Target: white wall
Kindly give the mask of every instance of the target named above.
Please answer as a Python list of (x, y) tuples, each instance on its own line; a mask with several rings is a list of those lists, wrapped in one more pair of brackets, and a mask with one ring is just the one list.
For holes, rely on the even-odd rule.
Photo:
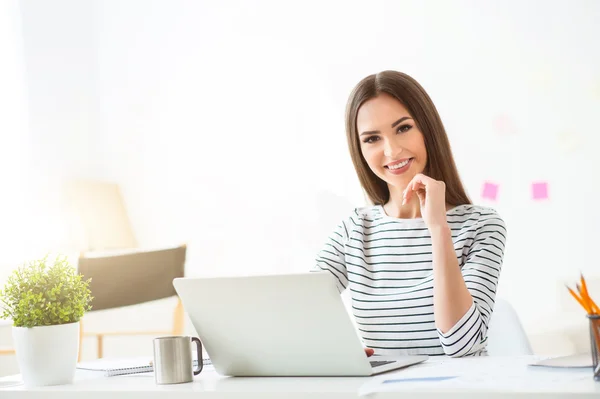
[[(34, 156), (46, 160), (47, 172), (57, 180), (74, 175), (100, 177), (121, 183), (138, 239), (145, 247), (185, 241), (189, 244), (188, 275), (207, 275), (299, 271), (308, 269), (327, 234), (354, 206), (361, 206), (364, 200), (347, 153), (342, 112), (350, 89), (365, 75), (389, 68), (407, 72), (420, 81), (436, 103), (449, 133), (461, 175), (474, 202), (496, 207), (509, 225), (508, 245), (499, 292), (514, 303), (530, 334), (542, 333), (560, 325), (583, 323), (576, 307), (569, 318), (555, 316), (564, 292), (560, 281), (574, 281), (580, 270), (590, 277), (600, 277), (594, 255), (600, 221), (595, 202), (600, 192), (594, 181), (600, 162), (593, 152), (599, 143), (595, 120), (600, 102), (600, 55), (595, 38), (600, 37), (600, 3), (593, 1), (375, 1), (367, 2), (187, 1), (21, 1)], [(529, 198), (531, 181), (549, 180), (551, 200), (537, 203)], [(480, 193), (484, 179), (501, 184), (498, 202), (482, 200)], [(500, 134), (493, 128), (496, 117), (510, 116), (516, 128), (515, 134)]]
[[(25, 100), (26, 124), (22, 135), (6, 129), (5, 136), (26, 140), (26, 149), (18, 155), (9, 149), (14, 157), (21, 160), (20, 166), (7, 169), (6, 174), (10, 176), (20, 176), (19, 181), (23, 186), (24, 194), (17, 207), (13, 208), (24, 212), (15, 226), (25, 228), (20, 244), (25, 246), (25, 259), (52, 251), (69, 249), (69, 237), (63, 219), (64, 204), (61, 186), (66, 179), (82, 176), (99, 176), (94, 141), (101, 138), (99, 114), (99, 99), (96, 91), (97, 77), (97, 50), (94, 44), (93, 9), (91, 1), (61, 0), (49, 2), (37, 0), (22, 0), (13, 4), (16, 11), (10, 21), (16, 27), (10, 40), (19, 50), (18, 73), (25, 76), (25, 84), (19, 87), (17, 100)], [(13, 96), (0, 96), (12, 102)]]
[(25, 167), (28, 163), (27, 107), (24, 92), (25, 85), (24, 78), (22, 48), (19, 31), (20, 27), (19, 10), (17, 1), (8, 0), (0, 3), (0, 53), (2, 57), (0, 64), (0, 135), (0, 179), (2, 190), (0, 197), (0, 239), (3, 254), (0, 260), (0, 281), (6, 273), (6, 266), (19, 259), (24, 255), (25, 250), (24, 239), (26, 227), (21, 223), (26, 213), (20, 206), (26, 197)]
[[(0, 180), (2, 187), (0, 198), (0, 246), (2, 255), (0, 259), (0, 283), (5, 280), (13, 264), (24, 257), (26, 253), (26, 246), (25, 242), (27, 227), (23, 222), (27, 215), (26, 209), (21, 206), (26, 198), (26, 168), (28, 164), (27, 104), (26, 103), (22, 43), (20, 39), (20, 23), (18, 2), (14, 0), (0, 1), (0, 51), (2, 55), (0, 67)], [(0, 376), (18, 371), (16, 359), (12, 356), (0, 356)], [(10, 329), (4, 325), (4, 321), (0, 320), (0, 348), (11, 342)]]

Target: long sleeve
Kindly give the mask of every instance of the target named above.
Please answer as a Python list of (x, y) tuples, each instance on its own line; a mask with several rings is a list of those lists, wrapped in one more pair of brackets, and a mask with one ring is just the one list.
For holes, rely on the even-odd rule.
[(342, 221), (330, 235), (320, 252), (318, 254), (316, 260), (316, 265), (313, 271), (318, 271), (325, 270), (330, 272), (335, 276), (338, 289), (340, 293), (344, 291), (348, 285), (348, 279), (345, 261), (345, 245), (349, 239), (347, 222)]
[(477, 224), (477, 230), (461, 271), (466, 285), (473, 299), (473, 304), (461, 319), (446, 333), (438, 332), (443, 349), (448, 356), (457, 357), (480, 354), (486, 347), (488, 326), (492, 315), (498, 282), (503, 260), (506, 238), (506, 227), (503, 221), (497, 214), (493, 213), (483, 216)]

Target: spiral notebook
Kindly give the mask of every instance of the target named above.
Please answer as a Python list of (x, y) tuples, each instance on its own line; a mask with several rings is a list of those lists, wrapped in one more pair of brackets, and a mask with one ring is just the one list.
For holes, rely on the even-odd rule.
[[(82, 362), (77, 364), (77, 369), (92, 371), (102, 371), (106, 377), (132, 374), (147, 373), (154, 371), (151, 357), (139, 357), (137, 358), (104, 358), (87, 362)], [(210, 359), (203, 359), (203, 365), (212, 365)], [(197, 367), (197, 360), (193, 360), (193, 367)]]

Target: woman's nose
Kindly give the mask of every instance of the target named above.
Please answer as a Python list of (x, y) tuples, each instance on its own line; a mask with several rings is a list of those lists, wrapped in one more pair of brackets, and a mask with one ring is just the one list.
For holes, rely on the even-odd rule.
[(384, 147), (384, 154), (385, 156), (390, 158), (394, 158), (402, 152), (402, 148), (393, 142), (393, 140), (385, 140)]

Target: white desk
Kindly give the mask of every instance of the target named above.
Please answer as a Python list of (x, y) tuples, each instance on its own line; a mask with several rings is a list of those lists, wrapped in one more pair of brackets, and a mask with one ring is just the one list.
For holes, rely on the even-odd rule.
[(27, 398), (53, 399), (58, 398), (112, 399), (131, 398), (200, 398), (275, 398), (279, 399), (312, 398), (335, 399), (359, 397), (359, 390), (379, 380), (442, 376), (459, 376), (455, 379), (444, 382), (402, 382), (393, 384), (400, 392), (386, 392), (368, 395), (364, 398), (414, 397), (424, 399), (437, 398), (450, 399), (483, 397), (493, 399), (502, 397), (551, 398), (600, 398), (600, 382), (593, 381), (591, 369), (551, 369), (526, 366), (533, 358), (486, 357), (482, 358), (448, 359), (433, 359), (423, 364), (373, 377), (357, 378), (353, 377), (339, 378), (242, 378), (223, 377), (208, 368), (191, 383), (175, 385), (156, 385), (151, 373), (131, 376), (103, 377), (101, 372), (77, 371), (75, 382), (71, 385), (26, 389), (23, 385), (5, 386), (11, 381), (20, 381), (19, 375), (0, 378), (0, 399)]

